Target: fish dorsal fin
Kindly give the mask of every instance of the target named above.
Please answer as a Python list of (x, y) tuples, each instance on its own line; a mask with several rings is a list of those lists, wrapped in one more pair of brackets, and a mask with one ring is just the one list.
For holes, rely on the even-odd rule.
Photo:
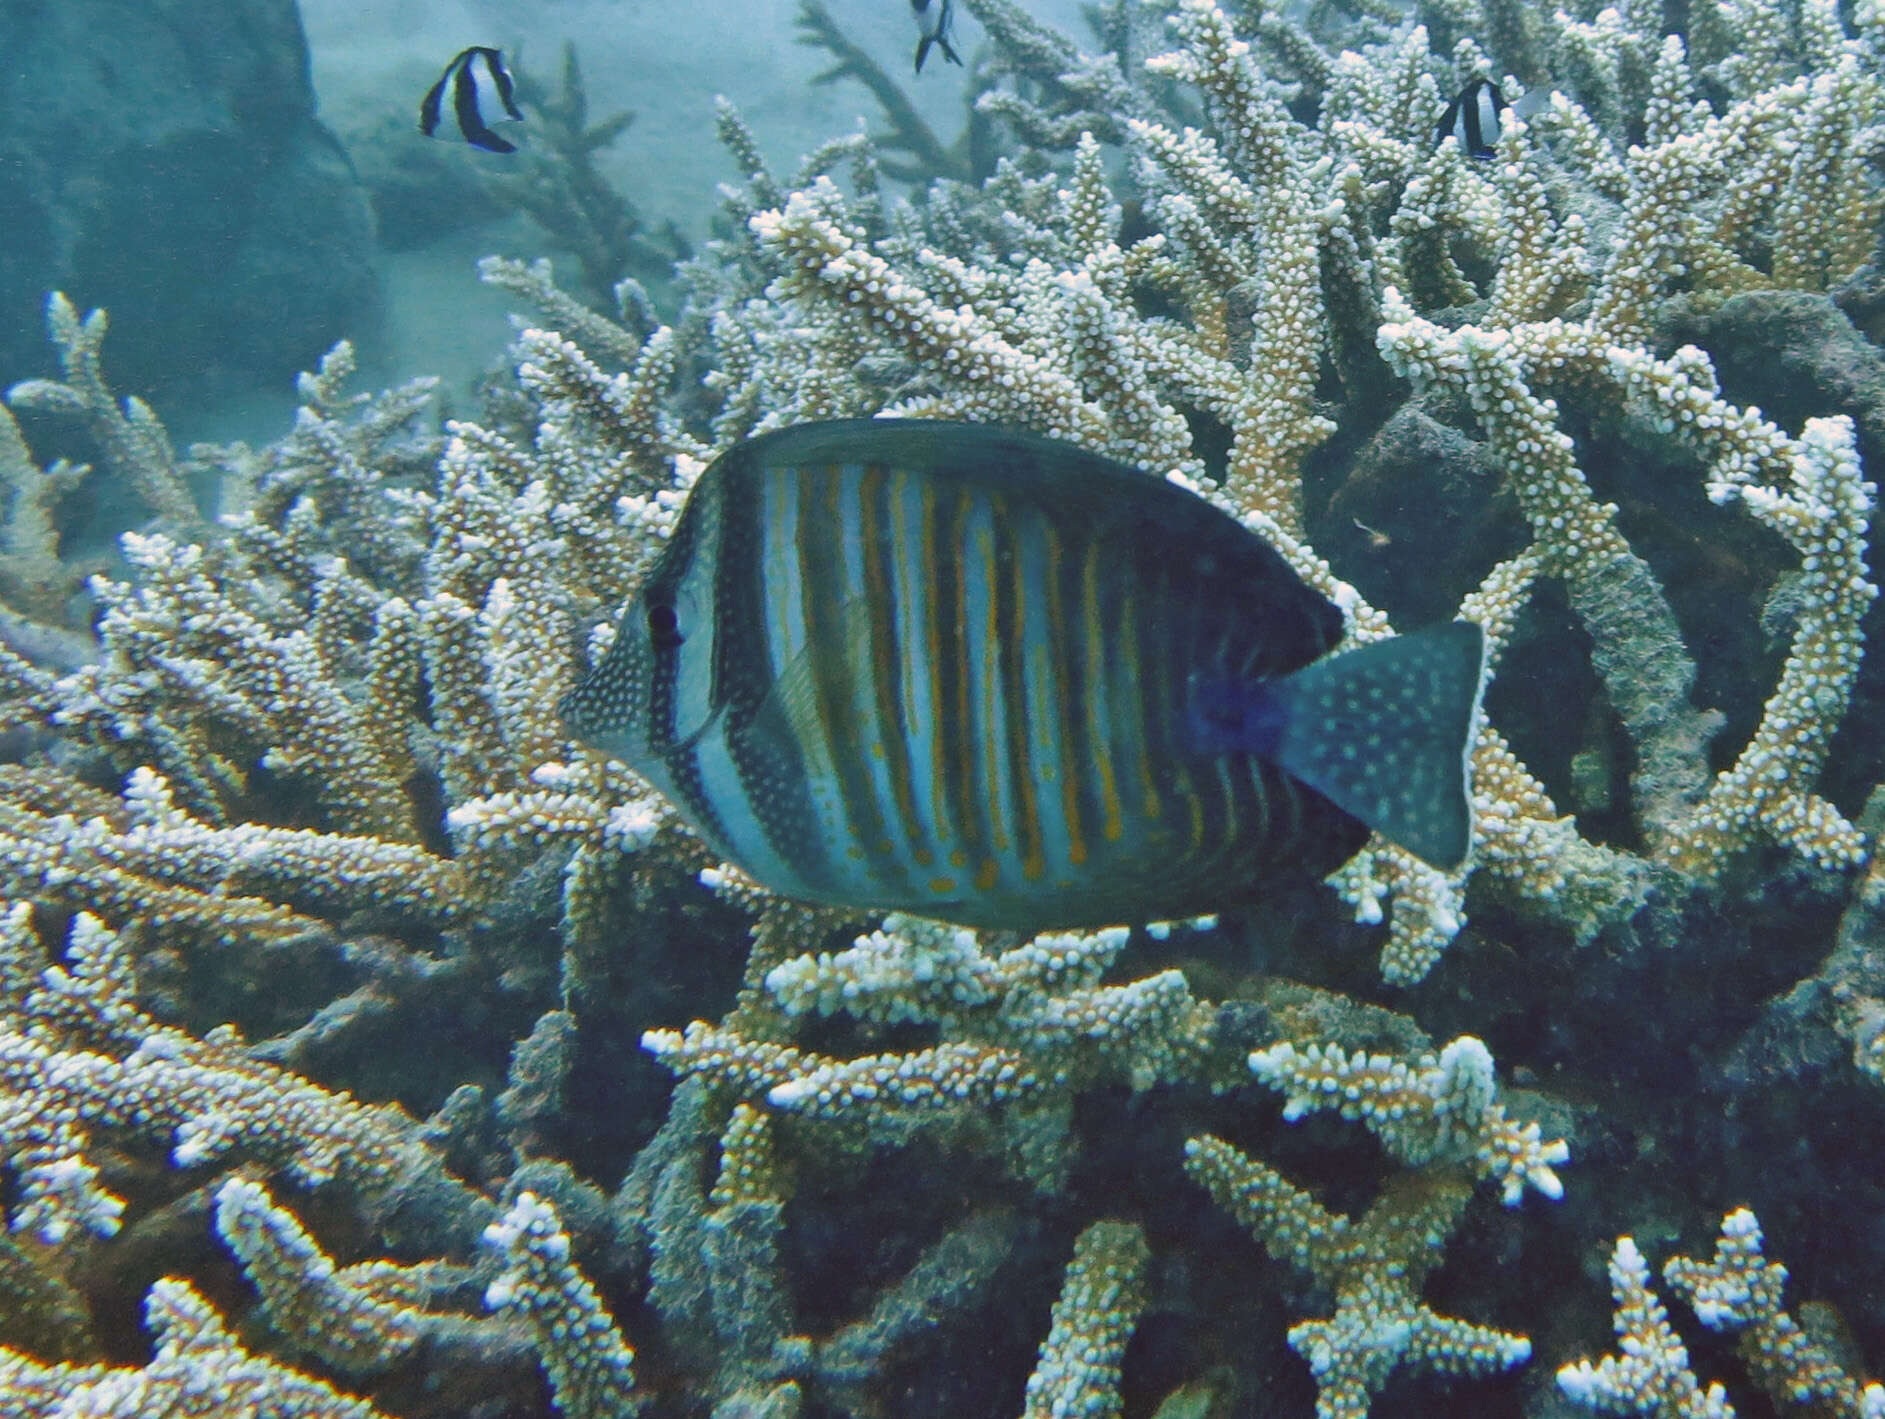
[(1321, 660), (1278, 683), (1275, 691), (1284, 719), (1273, 757), (1280, 766), (1394, 843), (1442, 871), (1458, 868), (1468, 855), (1472, 827), (1468, 761), (1474, 719), (1484, 681), (1484, 633), (1476, 623), (1456, 622), (1379, 642)]
[(504, 63), (501, 51), (487, 47), (478, 47), (472, 52), (482, 62), (503, 110), (503, 119), (521, 122), (525, 117), (515, 102), (515, 81)]
[(818, 710), (818, 675), (832, 671), (834, 653), (847, 684), (858, 683), (856, 669), (868, 655), (872, 623), (869, 604), (861, 598), (854, 598), (839, 608), (837, 644), (811, 642), (787, 663), (753, 713), (748, 731), (764, 746), (778, 753), (794, 754), (802, 760), (808, 776), (832, 778), (836, 772)]

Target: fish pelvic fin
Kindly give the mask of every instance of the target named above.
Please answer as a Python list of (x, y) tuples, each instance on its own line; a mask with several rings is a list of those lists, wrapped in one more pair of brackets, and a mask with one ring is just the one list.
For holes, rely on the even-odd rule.
[(510, 153), (516, 151), (516, 145), (511, 143), (489, 128), (480, 127), (466, 132), (465, 137), (467, 143), (482, 150), (497, 153)]
[(1274, 724), (1269, 755), (1281, 767), (1392, 842), (1439, 870), (1450, 871), (1463, 865), (1471, 844), (1470, 754), (1475, 721), (1485, 681), (1485, 637), (1480, 625), (1454, 621), (1322, 659), (1272, 686)]

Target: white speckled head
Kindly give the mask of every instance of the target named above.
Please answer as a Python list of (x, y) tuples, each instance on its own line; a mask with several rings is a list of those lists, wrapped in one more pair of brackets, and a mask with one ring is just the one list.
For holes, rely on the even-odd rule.
[(624, 610), (607, 654), (559, 703), (558, 710), (572, 734), (588, 746), (616, 758), (645, 775), (658, 758), (651, 741), (651, 690), (656, 653), (649, 611), (639, 595)]

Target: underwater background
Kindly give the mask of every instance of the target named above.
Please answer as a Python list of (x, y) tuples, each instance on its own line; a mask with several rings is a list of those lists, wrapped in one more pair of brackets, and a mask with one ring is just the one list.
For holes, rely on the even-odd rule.
[[(1282, 7), (1214, 0), (881, 0), (377, 4), (322, 0), (0, 0), (0, 391), (0, 1414), (26, 1416), (1284, 1416), (1885, 1414), (1885, 874), (1885, 734), (1871, 537), (1885, 420), (1885, 5), (1878, 0), (1326, 1)], [(773, 429), (876, 415), (1018, 426), (1173, 480), (1235, 517), (1341, 613), (1344, 650), (1459, 617), (1484, 627), (1491, 669), (1471, 739), (1472, 853), (1445, 870), (1374, 837), (1326, 881), (1285, 861), (1258, 901), (1228, 879), (1217, 916), (1033, 936), (786, 901), (714, 857), (642, 778), (576, 742), (556, 706), (600, 660), (712, 460)], [(505, 120), (493, 69), (453, 61), (472, 45), (500, 50), (522, 119)], [(423, 136), (420, 101), (442, 80), (442, 121)]]

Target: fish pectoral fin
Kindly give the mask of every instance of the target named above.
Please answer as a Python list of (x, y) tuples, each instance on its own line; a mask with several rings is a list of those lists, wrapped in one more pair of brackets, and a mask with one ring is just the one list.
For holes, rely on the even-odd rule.
[(746, 732), (762, 749), (789, 762), (795, 755), (803, 764), (805, 773), (812, 778), (829, 778), (834, 771), (822, 733), (805, 733), (805, 726), (817, 726), (815, 677), (806, 666), (807, 656), (800, 656), (773, 685), (750, 719)]
[(845, 686), (857, 684), (870, 649), (872, 622), (869, 604), (858, 597), (840, 607), (837, 643), (810, 643), (786, 665), (754, 712), (748, 731), (773, 751), (794, 753), (802, 760), (808, 774), (829, 778), (836, 774), (819, 709), (819, 680), (821, 675), (838, 677)]

